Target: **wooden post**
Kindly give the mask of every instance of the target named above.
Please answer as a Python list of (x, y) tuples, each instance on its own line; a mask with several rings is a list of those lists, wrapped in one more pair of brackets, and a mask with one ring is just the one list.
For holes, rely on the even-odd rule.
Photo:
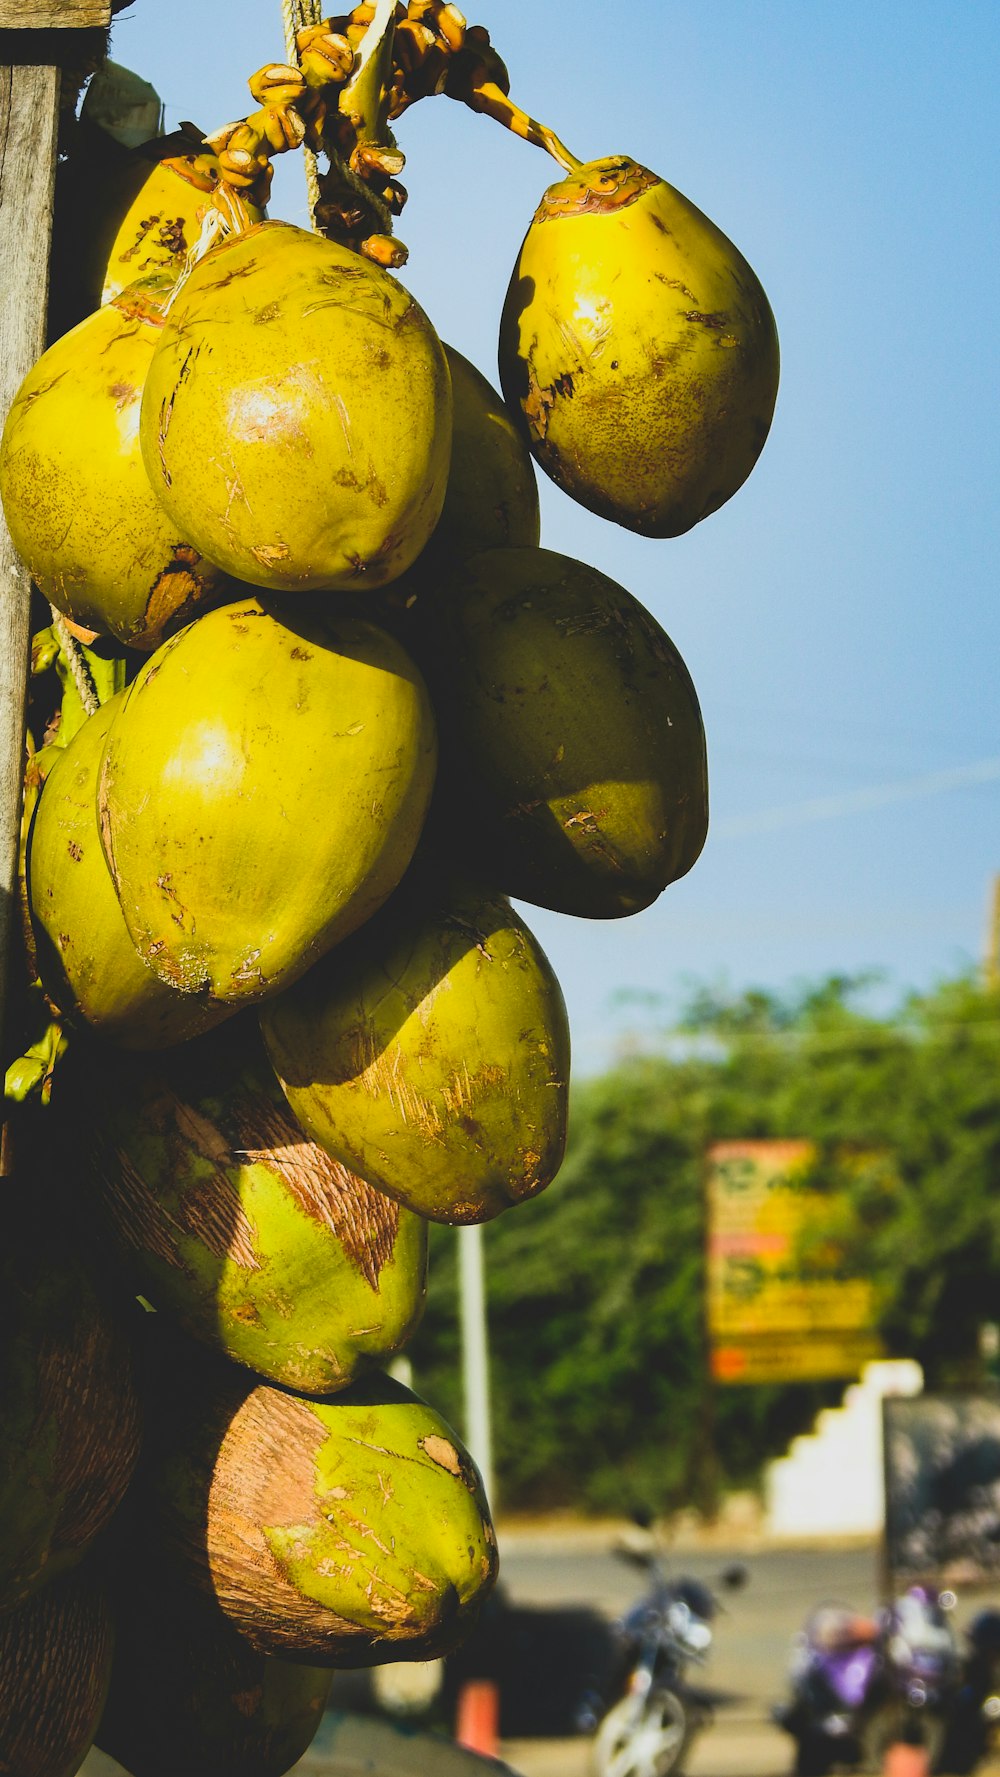
[[(65, 31), (108, 25), (111, 0), (0, 0), (0, 267), (0, 428), (22, 379), (44, 349), (57, 137), (61, 50)], [(12, 936), (17, 924), (17, 857), (21, 807), (30, 632), (30, 585), (0, 513), (0, 1031), (4, 1030)]]
[(1000, 987), (1000, 874), (996, 874), (992, 881), (988, 916), (984, 974), (987, 987), (994, 990)]

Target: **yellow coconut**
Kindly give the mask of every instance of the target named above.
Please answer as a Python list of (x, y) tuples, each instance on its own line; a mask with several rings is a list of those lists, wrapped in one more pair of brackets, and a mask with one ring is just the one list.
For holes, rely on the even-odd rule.
[(423, 549), (440, 515), (447, 481), (451, 432), (450, 378), (443, 348), (419, 305), (389, 273), (337, 243), (285, 224), (268, 221), (223, 242), (200, 262), (182, 289), (154, 356), (143, 400), (142, 450), (151, 481), (171, 518), (205, 555), (242, 581), (274, 590), (355, 589), (380, 586), (402, 573)]
[(505, 398), (521, 416), (534, 456), (552, 479), (582, 505), (637, 532), (659, 537), (679, 535), (722, 505), (749, 476), (766, 439), (776, 399), (779, 358), (774, 318), (757, 276), (732, 242), (678, 190), (625, 155), (584, 164), (547, 190), (524, 240), (507, 293), (500, 333), (500, 375)]
[(513, 897), (586, 918), (613, 918), (640, 911), (693, 866), (704, 844), (709, 819), (705, 731), (693, 682), (675, 645), (648, 611), (621, 586), (584, 563), (543, 549), (506, 549), (476, 555), (454, 575), (443, 598), (418, 604), (419, 652), (431, 677), (441, 736), (441, 774), (434, 816), (434, 836), (465, 866)]
[(539, 945), (507, 901), (447, 875), (414, 871), (375, 921), (261, 1012), (262, 1029), (272, 1062), (295, 1114), (316, 1141), (391, 1196), (434, 1221), (482, 1222), (544, 1189), (558, 1170), (565, 1148), (570, 1036), (560, 987)]
[(141, 649), (152, 649), (217, 596), (223, 577), (218, 567), (204, 560), (162, 508), (147, 477), (139, 446), (139, 425), (143, 386), (164, 325), (163, 309), (171, 284), (162, 279), (134, 286), (51, 345), (28, 374), (15, 397), (0, 442), (0, 494), (13, 543), (44, 597), (76, 624)]
[[(110, 301), (135, 280), (152, 272), (166, 274), (173, 282), (182, 270), (189, 251), (197, 244), (219, 182), (218, 160), (193, 133), (186, 141), (173, 136), (131, 152), (93, 197), (89, 213), (85, 204), (80, 221), (86, 229), (87, 246), (83, 256), (82, 270), (87, 290), (96, 303)], [(249, 205), (252, 220), (262, 220), (262, 211)]]
[(433, 784), (437, 745), (426, 685), (405, 652), (389, 635), (364, 620), (302, 611), (302, 602), (286, 601), (280, 619), (254, 598), (208, 613), (154, 653), (133, 682), (108, 735), (98, 794), (102, 836), (126, 924), (140, 954), (161, 978), (187, 991), (230, 1004), (258, 1000), (280, 990), (374, 913), (402, 877), (419, 837)]

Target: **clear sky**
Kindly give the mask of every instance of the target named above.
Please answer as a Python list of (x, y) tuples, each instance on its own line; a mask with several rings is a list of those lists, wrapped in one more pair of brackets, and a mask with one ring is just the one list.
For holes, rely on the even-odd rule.
[[(1000, 868), (1000, 602), (997, 597), (1000, 341), (995, 70), (1000, 63), (1000, 9), (994, 0), (718, 0), (709, 8), (646, 0), (611, 6), (591, 0), (483, 0), (469, 20), (487, 25), (511, 72), (513, 94), (584, 158), (625, 151), (668, 178), (729, 234), (758, 271), (773, 304), (782, 345), (782, 383), (772, 434), (754, 474), (729, 504), (680, 540), (645, 541), (588, 514), (542, 479), (543, 544), (593, 563), (645, 602), (682, 650), (699, 691), (707, 729), (713, 816), (707, 848), (693, 872), (641, 916), (599, 925), (523, 909), (554, 963), (569, 1004), (579, 1072), (603, 1066), (628, 1031), (668, 1023), (689, 980), (778, 988), (832, 971), (884, 970), (892, 991), (926, 986), (981, 959), (991, 878)], [(412, 255), (403, 275), (442, 334), (496, 382), (496, 327), (514, 258), (540, 193), (559, 173), (548, 157), (444, 98), (415, 107), (398, 126), (411, 200), (398, 228)], [(151, 79), (166, 103), (168, 127), (187, 117), (212, 130), (252, 108), (243, 82), (262, 63), (284, 57), (279, 0), (140, 0), (115, 26), (113, 56)], [(276, 180), (272, 214), (306, 222), (301, 164), (288, 155)]]

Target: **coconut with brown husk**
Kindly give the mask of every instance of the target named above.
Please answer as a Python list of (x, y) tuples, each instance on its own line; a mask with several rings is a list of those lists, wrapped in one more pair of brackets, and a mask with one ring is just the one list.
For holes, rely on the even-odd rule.
[[(138, 1777), (282, 1777), (304, 1754), (316, 1734), (332, 1681), (331, 1671), (258, 1653), (233, 1627), (213, 1599), (183, 1587), (151, 1567), (146, 1549), (125, 1544), (122, 1578), (112, 1592), (116, 1640), (109, 1695), (97, 1734), (98, 1747)], [(137, 1572), (143, 1573), (143, 1584), (134, 1583)]]
[(151, 1454), (136, 1500), (149, 1541), (182, 1582), (214, 1596), (227, 1617), (259, 1652), (325, 1666), (360, 1667), (389, 1660), (435, 1658), (462, 1642), (496, 1578), (498, 1549), (478, 1471), (451, 1429), (428, 1404), (384, 1376), (356, 1384), (329, 1402), (309, 1399), (251, 1380), (228, 1366), (207, 1366), (203, 1354), (169, 1339), (157, 1355), (151, 1387), (158, 1414)]
[(358, 1369), (391, 1355), (407, 1342), (424, 1310), (427, 1223), (352, 1173), (308, 1138), (293, 1116), (264, 1055), (254, 1019), (152, 1060), (94, 1053), (93, 1086), (81, 1113), (90, 1202), (112, 1242), (129, 1285), (188, 1332), (264, 1377), (307, 1394), (331, 1395), (348, 1385)]
[(70, 1231), (69, 1208), (41, 1176), (8, 1181), (3, 1250), (0, 1254), (0, 1486), (0, 1611), (19, 1605), (44, 1584), (81, 1561), (122, 1500), (139, 1454), (139, 1417), (129, 1331), (109, 1301), (106, 1288)]
[(113, 1622), (104, 1581), (89, 1567), (62, 1577), (13, 1610), (0, 1615), (0, 1770), (14, 1777), (74, 1777), (94, 1740), (109, 1685), (113, 1642)]

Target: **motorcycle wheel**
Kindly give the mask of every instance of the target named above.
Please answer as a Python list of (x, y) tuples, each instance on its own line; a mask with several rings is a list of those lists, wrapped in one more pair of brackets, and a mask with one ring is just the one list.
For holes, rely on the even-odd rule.
[(654, 1690), (639, 1707), (634, 1698), (626, 1696), (610, 1710), (599, 1725), (593, 1744), (593, 1770), (596, 1777), (666, 1777), (679, 1771), (693, 1732), (684, 1702), (674, 1691)]
[(862, 1729), (860, 1735), (861, 1769), (868, 1773), (881, 1773), (888, 1747), (898, 1743), (918, 1744), (926, 1750), (929, 1772), (942, 1772), (946, 1735), (946, 1723), (943, 1716), (909, 1708), (902, 1702), (893, 1700), (883, 1704), (869, 1719)]

